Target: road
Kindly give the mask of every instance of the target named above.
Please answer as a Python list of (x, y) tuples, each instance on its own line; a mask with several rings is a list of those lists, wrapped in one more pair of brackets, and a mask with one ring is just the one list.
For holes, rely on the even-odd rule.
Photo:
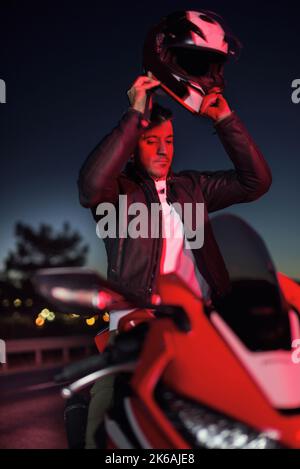
[(64, 402), (59, 393), (60, 388), (52, 382), (52, 378), (55, 373), (55, 369), (20, 373), (12, 375), (0, 376), (0, 449), (60, 449), (67, 448), (63, 417), (64, 406)]

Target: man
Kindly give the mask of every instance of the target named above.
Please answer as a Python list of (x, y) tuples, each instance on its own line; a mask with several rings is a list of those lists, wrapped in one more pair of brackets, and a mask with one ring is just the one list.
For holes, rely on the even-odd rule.
[[(218, 88), (214, 88), (203, 99), (199, 114), (212, 120), (217, 133), (235, 168), (225, 171), (185, 171), (175, 174), (171, 168), (174, 150), (172, 117), (170, 112), (154, 104), (150, 120), (145, 119), (145, 108), (149, 91), (159, 86), (159, 82), (150, 74), (138, 78), (128, 92), (130, 107), (114, 130), (101, 141), (82, 166), (78, 180), (80, 201), (83, 206), (91, 209), (95, 220), (98, 221), (97, 206), (105, 201), (117, 206), (120, 195), (127, 195), (130, 203), (140, 202), (148, 206), (154, 203), (161, 203), (164, 228), (172, 220), (177, 232), (181, 230), (182, 236), (151, 238), (109, 237), (104, 239), (108, 260), (107, 277), (149, 300), (156, 289), (158, 274), (177, 270), (195, 291), (206, 299), (217, 301), (229, 290), (229, 280), (227, 270), (211, 229), (208, 214), (234, 204), (254, 201), (268, 191), (272, 180), (269, 167), (244, 126), (230, 107)], [(173, 203), (186, 204), (204, 203), (204, 243), (202, 248), (186, 250), (183, 243), (182, 223), (177, 212), (171, 209)], [(93, 386), (87, 435), (87, 447), (94, 447), (93, 435), (111, 399), (112, 379), (108, 378)], [(120, 314), (112, 313), (110, 329), (116, 329)]]

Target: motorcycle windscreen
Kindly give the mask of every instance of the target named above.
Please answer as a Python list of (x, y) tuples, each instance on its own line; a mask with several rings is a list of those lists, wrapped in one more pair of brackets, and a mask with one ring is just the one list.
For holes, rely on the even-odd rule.
[(218, 312), (228, 325), (235, 333), (250, 351), (287, 350), (291, 349), (291, 337), (288, 310), (280, 290), (274, 265), (265, 243), (255, 230), (240, 218), (234, 215), (226, 214), (212, 218), (213, 231), (225, 262), (231, 281), (231, 293), (218, 304)]

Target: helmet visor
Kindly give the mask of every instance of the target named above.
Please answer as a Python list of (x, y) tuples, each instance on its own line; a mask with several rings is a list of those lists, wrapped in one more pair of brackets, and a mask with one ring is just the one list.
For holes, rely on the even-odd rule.
[(226, 60), (226, 55), (205, 49), (181, 47), (174, 47), (169, 49), (166, 55), (165, 60), (171, 67), (176, 72), (189, 77), (199, 78), (205, 76), (210, 76), (212, 70), (217, 66), (222, 66)]

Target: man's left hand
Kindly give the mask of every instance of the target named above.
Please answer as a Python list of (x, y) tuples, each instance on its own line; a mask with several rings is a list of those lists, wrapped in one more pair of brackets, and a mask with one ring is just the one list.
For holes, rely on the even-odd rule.
[(204, 96), (199, 112), (201, 116), (207, 117), (211, 119), (216, 123), (222, 120), (226, 117), (230, 115), (232, 111), (231, 110), (226, 100), (221, 93), (220, 88), (216, 87), (210, 91), (210, 93)]

